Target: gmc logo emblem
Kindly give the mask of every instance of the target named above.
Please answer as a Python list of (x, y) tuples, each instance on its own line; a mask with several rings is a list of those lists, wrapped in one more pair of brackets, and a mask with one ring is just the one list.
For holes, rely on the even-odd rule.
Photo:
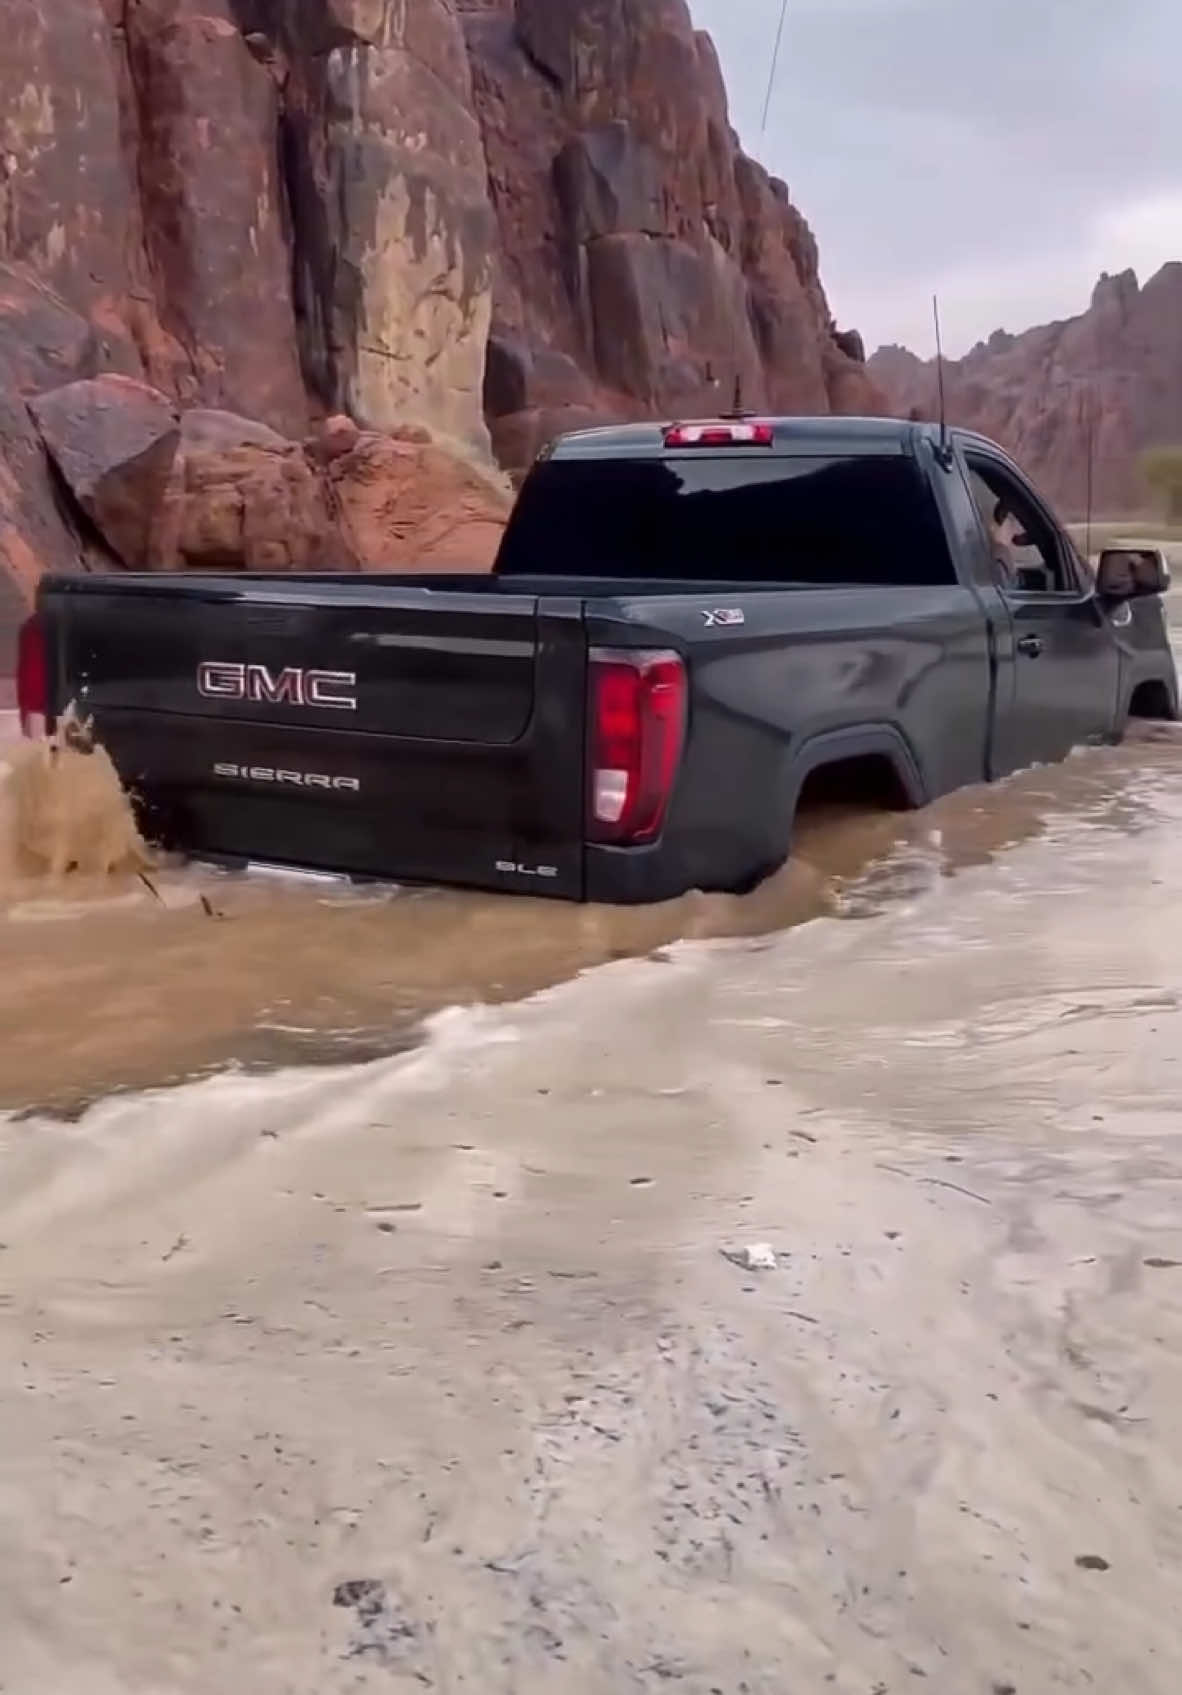
[(210, 661), (201, 663), (197, 670), (197, 690), (203, 698), (271, 705), (287, 705), (317, 709), (357, 711), (356, 673), (289, 667), (275, 674), (267, 666), (251, 663)]

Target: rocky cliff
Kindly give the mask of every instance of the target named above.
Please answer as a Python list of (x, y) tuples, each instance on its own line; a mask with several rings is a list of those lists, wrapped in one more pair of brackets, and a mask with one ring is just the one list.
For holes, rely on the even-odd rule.
[(729, 126), (723, 81), (709, 40), (694, 31), (685, 0), (5, 0), (0, 79), (0, 624), (9, 627), (42, 570), (128, 565), (364, 568), (427, 546), (427, 559), (486, 563), (506, 496), (481, 460), (519, 472), (553, 431), (602, 418), (713, 410), (733, 402), (794, 412), (878, 408), (856, 335), (836, 332), (820, 283), (815, 242), (785, 188), (742, 153)]
[(501, 462), (521, 467), (552, 433), (604, 417), (708, 413), (732, 406), (737, 387), (746, 405), (786, 412), (871, 412), (883, 404), (866, 376), (859, 338), (837, 333), (821, 286), (816, 243), (786, 188), (742, 152), (730, 127), (722, 75), (710, 38), (694, 30), (683, 0), (460, 0), (496, 223), (493, 263), (493, 311), (484, 390), (486, 412)]
[[(1147, 512), (1150, 498), (1138, 473), (1139, 454), (1150, 445), (1182, 443), (1182, 262), (1167, 265), (1141, 287), (1133, 271), (1100, 278), (1086, 313), (1016, 335), (998, 331), (963, 359), (946, 363), (945, 384), (949, 419), (999, 440), (1028, 469), (1066, 516), (1081, 516), (1086, 506), (1089, 440), (1093, 443), (1094, 511), (1113, 516)], [(896, 411), (937, 415), (936, 367), (900, 347), (879, 349), (868, 366)]]

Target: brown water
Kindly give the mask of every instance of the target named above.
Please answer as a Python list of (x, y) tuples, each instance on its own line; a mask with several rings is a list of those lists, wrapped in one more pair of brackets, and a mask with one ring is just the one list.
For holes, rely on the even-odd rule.
[[(857, 913), (904, 893), (915, 878), (950, 875), (1051, 830), (1065, 839), (1081, 827), (1123, 834), (1149, 827), (1182, 795), (1182, 737), (1145, 730), (1122, 749), (1080, 756), (1059, 768), (1026, 774), (1000, 787), (960, 793), (917, 815), (822, 812), (803, 819), (793, 861), (747, 898), (693, 894), (655, 909), (594, 908), (455, 892), (369, 889), (165, 864), (142, 876), (131, 817), (105, 755), (10, 748), (12, 775), (0, 792), (0, 841), (8, 841), (7, 874), (0, 883), (0, 1107), (50, 1106), (66, 1112), (111, 1089), (168, 1083), (234, 1062), (252, 1067), (379, 1055), (416, 1042), (424, 1016), (447, 1005), (511, 1000), (612, 959), (647, 955), (679, 939), (764, 935), (827, 913)], [(121, 875), (94, 875), (107, 861), (131, 867)], [(65, 876), (47, 873), (77, 859), (82, 867)]]

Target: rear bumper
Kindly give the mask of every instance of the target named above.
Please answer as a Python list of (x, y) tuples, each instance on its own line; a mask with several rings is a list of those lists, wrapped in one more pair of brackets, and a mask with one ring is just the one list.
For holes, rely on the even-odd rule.
[(591, 903), (622, 905), (654, 904), (676, 898), (693, 886), (683, 869), (674, 864), (668, 851), (660, 842), (650, 847), (616, 848), (592, 845), (586, 849), (585, 866), (584, 899)]
[(192, 848), (174, 837), (171, 845), (201, 861), (229, 870), (270, 869), (317, 877), (338, 878), (360, 884), (383, 882), (419, 887), (457, 888), (556, 900), (576, 904), (631, 905), (659, 904), (686, 893), (691, 884), (671, 873), (658, 845), (650, 848), (618, 849), (591, 846), (586, 849), (586, 872), (582, 894), (568, 884), (557, 884), (527, 873), (516, 875), (505, 872), (494, 882), (460, 874), (428, 873), (407, 874), (374, 866), (361, 872), (346, 865), (333, 866), (322, 861), (311, 863), (280, 854), (268, 856)]
[[(506, 873), (496, 883), (459, 876), (387, 873), (375, 868), (361, 872), (347, 868), (302, 862), (285, 856), (265, 858), (245, 853), (226, 853), (200, 848), (191, 851), (194, 859), (228, 870), (271, 870), (369, 884), (381, 882), (419, 887), (456, 888), (548, 899), (576, 904), (633, 905), (657, 904), (685, 893), (689, 885), (672, 880), (662, 866), (658, 848), (629, 850), (594, 847), (587, 849), (587, 870), (583, 893), (527, 874), (516, 876)], [(184, 843), (177, 841), (172, 844), (184, 853)]]

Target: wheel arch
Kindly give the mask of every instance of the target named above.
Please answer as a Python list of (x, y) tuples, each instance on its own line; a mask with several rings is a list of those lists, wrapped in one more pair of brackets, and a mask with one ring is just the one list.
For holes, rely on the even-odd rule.
[(810, 783), (826, 772), (837, 776), (844, 769), (848, 772), (856, 799), (860, 792), (883, 803), (883, 787), (893, 789), (891, 801), (900, 810), (913, 810), (926, 804), (930, 797), (918, 763), (904, 735), (892, 725), (882, 724), (850, 727), (817, 734), (801, 745), (789, 766), (785, 804), (789, 847), (800, 803)]

